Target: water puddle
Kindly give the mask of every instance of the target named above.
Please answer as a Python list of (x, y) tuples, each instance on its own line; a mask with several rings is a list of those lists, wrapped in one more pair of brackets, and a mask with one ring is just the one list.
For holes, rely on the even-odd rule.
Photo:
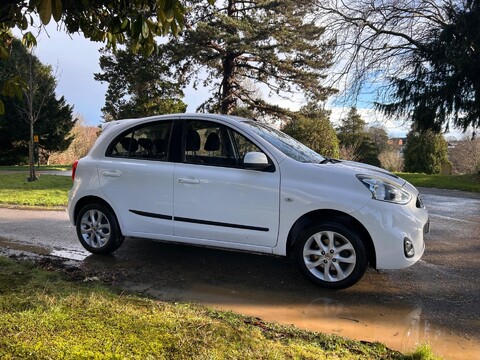
[(86, 251), (76, 250), (55, 249), (51, 249), (44, 247), (31, 244), (24, 243), (20, 243), (16, 241), (10, 240), (4, 238), (0, 238), (0, 248), (4, 248), (8, 250), (13, 250), (42, 255), (48, 255), (58, 257), (64, 259), (81, 261), (92, 255)]
[(422, 309), (403, 306), (381, 306), (369, 307), (366, 303), (355, 306), (343, 304), (337, 300), (324, 297), (303, 302), (301, 298), (288, 298), (278, 294), (269, 294), (258, 291), (253, 292), (232, 290), (222, 287), (203, 285), (196, 285), (186, 290), (174, 288), (165, 288), (157, 289), (153, 286), (131, 284), (130, 289), (143, 292), (164, 300), (193, 302), (210, 306), (224, 310), (229, 310), (249, 316), (258, 317), (266, 321), (287, 324), (292, 324), (300, 328), (343, 336), (358, 340), (383, 342), (390, 348), (405, 352), (412, 351), (421, 344), (430, 344), (435, 354), (445, 358), (455, 360), (476, 358), (480, 352), (480, 339), (474, 339), (456, 334), (447, 329), (437, 326), (426, 319), (422, 314)]

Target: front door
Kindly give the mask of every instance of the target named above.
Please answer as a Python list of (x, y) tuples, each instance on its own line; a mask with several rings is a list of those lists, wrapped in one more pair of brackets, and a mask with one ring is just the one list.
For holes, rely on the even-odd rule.
[(266, 247), (276, 246), (279, 223), (279, 196), (280, 178), (279, 171), (272, 166), (268, 171), (262, 171), (247, 169), (242, 165), (243, 156), (249, 151), (261, 151), (255, 144), (242, 135), (222, 124), (214, 122), (187, 120), (184, 127), (182, 162), (175, 165), (174, 176), (174, 236), (234, 243), (238, 243)]

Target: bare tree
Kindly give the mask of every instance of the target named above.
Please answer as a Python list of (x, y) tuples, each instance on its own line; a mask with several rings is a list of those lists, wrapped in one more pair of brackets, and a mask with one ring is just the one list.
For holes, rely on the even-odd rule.
[(460, 173), (467, 173), (471, 174), (476, 173), (480, 173), (480, 139), (478, 138), (473, 139), (469, 136), (466, 136), (463, 140), (457, 143), (454, 148), (450, 150), (449, 158), (452, 163), (455, 172)]
[(342, 90), (347, 90), (349, 96), (355, 98), (360, 92), (373, 83), (386, 85), (387, 78), (397, 77), (409, 71), (412, 65), (412, 55), (414, 51), (421, 48), (430, 38), (432, 29), (441, 25), (445, 25), (445, 11), (442, 5), (453, 0), (323, 0), (318, 2), (319, 12), (319, 19), (326, 27), (329, 34), (335, 38), (337, 43), (335, 63), (337, 66), (331, 77), (332, 82)]
[(354, 143), (346, 145), (341, 145), (339, 151), (339, 158), (343, 160), (358, 161), (361, 157), (360, 146), (361, 148), (361, 142), (359, 141), (355, 141)]
[(75, 114), (76, 122), (69, 136), (74, 138), (68, 149), (62, 152), (57, 152), (50, 155), (48, 164), (70, 164), (86, 155), (95, 142), (101, 130), (98, 127), (88, 126), (84, 117), (80, 114)]
[(29, 49), (27, 56), (26, 67), (22, 69), (17, 68), (17, 72), (26, 72), (21, 74), (25, 80), (26, 86), (22, 89), (23, 95), (22, 102), (17, 106), (17, 110), (21, 117), (28, 123), (30, 128), (29, 151), (29, 174), (28, 181), (34, 181), (37, 179), (34, 165), (34, 133), (35, 123), (41, 118), (45, 103), (48, 97), (54, 92), (57, 82), (57, 71), (51, 76), (45, 76), (45, 72), (51, 72), (51, 68), (40, 63), (34, 53), (33, 49)]
[(398, 172), (403, 170), (403, 158), (401, 154), (397, 151), (393, 150), (385, 150), (380, 153), (379, 158), (382, 168), (394, 172)]

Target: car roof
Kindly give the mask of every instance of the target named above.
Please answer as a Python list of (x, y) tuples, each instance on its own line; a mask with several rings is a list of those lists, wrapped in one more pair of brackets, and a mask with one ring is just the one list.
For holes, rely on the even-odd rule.
[(225, 120), (230, 123), (249, 121), (249, 119), (244, 118), (237, 116), (226, 115), (216, 114), (194, 113), (176, 113), (178, 114), (159, 115), (147, 117), (131, 119), (114, 120), (103, 124), (102, 129), (103, 133), (109, 129), (118, 128), (119, 125), (122, 128), (131, 127), (129, 126), (134, 125), (137, 123), (142, 123), (152, 121), (160, 120), (165, 119), (174, 120), (178, 120), (186, 118), (192, 119), (211, 120)]

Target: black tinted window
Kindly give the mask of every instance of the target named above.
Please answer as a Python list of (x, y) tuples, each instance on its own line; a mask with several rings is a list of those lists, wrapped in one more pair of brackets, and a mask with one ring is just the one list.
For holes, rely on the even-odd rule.
[(106, 156), (128, 158), (136, 158), (154, 160), (161, 160), (166, 161), (168, 158), (168, 148), (171, 129), (172, 125), (172, 121), (163, 121), (161, 122), (150, 123), (136, 127), (134, 129), (124, 133), (115, 139), (111, 144), (107, 150)]
[(243, 158), (247, 152), (262, 152), (259, 148), (249, 140), (242, 135), (227, 126), (213, 122), (201, 121), (187, 121), (184, 134), (184, 158), (186, 163), (233, 167), (243, 167)]

